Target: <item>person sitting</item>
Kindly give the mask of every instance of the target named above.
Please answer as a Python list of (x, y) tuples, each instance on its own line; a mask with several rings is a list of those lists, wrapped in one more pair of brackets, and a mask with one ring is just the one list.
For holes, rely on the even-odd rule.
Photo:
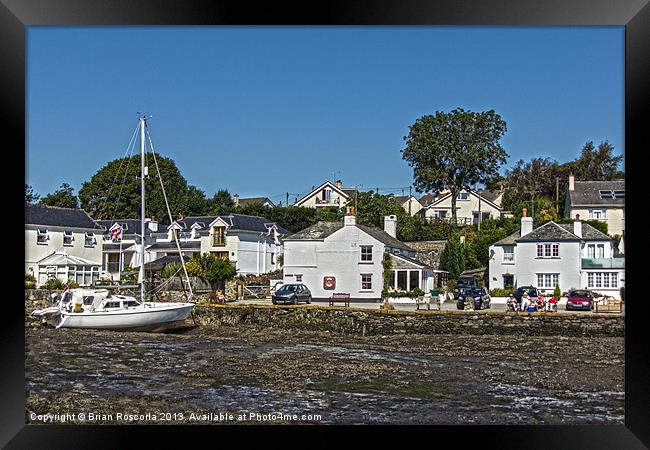
[(225, 305), (225, 296), (221, 290), (219, 289), (218, 288), (215, 292), (215, 298), (217, 302), (224, 303)]
[(535, 302), (536, 311), (543, 311), (545, 307), (545, 299), (543, 295), (539, 295), (541, 296), (538, 296)]
[(531, 303), (530, 296), (528, 292), (529, 291), (525, 291), (522, 296), (522, 300), (521, 305), (522, 311), (526, 312)]
[(556, 297), (552, 297), (547, 303), (547, 311), (556, 312), (557, 310), (557, 304), (559, 300), (560, 299)]

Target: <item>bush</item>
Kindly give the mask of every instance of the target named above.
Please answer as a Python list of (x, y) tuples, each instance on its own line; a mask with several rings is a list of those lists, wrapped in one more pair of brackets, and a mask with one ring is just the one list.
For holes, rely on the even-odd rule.
[(165, 279), (167, 279), (173, 277), (181, 268), (181, 264), (179, 263), (169, 263), (162, 269), (161, 273), (161, 277)]
[(512, 296), (513, 292), (513, 288), (512, 287), (508, 287), (503, 289), (496, 288), (498, 289), (492, 289), (490, 292), (490, 296), (497, 297), (507, 297)]
[(385, 290), (387, 289), (382, 290), (382, 298), (399, 298), (403, 297), (414, 298), (425, 295), (423, 290), (416, 288), (410, 291), (399, 291)]
[(621, 287), (620, 289), (620, 293), (621, 299), (624, 303), (625, 299), (625, 287)]
[(46, 281), (42, 287), (45, 289), (50, 290), (60, 290), (64, 288), (64, 286), (62, 282), (57, 278), (51, 278)]
[(559, 286), (560, 285), (556, 285), (555, 289), (553, 294), (554, 298), (558, 298), (558, 300), (561, 296), (561, 290)]
[(80, 287), (78, 283), (76, 281), (72, 280), (68, 280), (66, 287), (70, 289), (78, 288)]

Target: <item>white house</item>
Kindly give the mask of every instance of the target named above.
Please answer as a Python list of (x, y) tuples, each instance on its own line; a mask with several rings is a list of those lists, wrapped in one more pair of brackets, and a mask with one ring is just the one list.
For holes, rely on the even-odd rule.
[(301, 283), (309, 288), (314, 298), (329, 298), (333, 292), (348, 292), (353, 299), (379, 300), (384, 287), (383, 262), (385, 255), (394, 261), (389, 284), (399, 290), (430, 289), (433, 281), (431, 268), (414, 259), (416, 251), (396, 239), (396, 215), (386, 216), (384, 220), (384, 230), (356, 224), (356, 217), (349, 209), (343, 222), (320, 222), (284, 239), (285, 261), (283, 283)]
[(41, 286), (50, 278), (57, 278), (65, 283), (71, 280), (76, 282), (80, 285), (90, 285), (99, 278), (102, 258), (103, 239), (102, 231), (88, 215), (84, 210), (26, 204), (25, 225), (25, 273), (35, 277), (37, 286)]
[(565, 202), (565, 217), (574, 217), (578, 215), (585, 219), (602, 221), (608, 224), (608, 234), (612, 236), (622, 236), (625, 229), (625, 180), (601, 181), (576, 181), (574, 175), (569, 175), (568, 190)]
[(413, 196), (396, 196), (392, 198), (396, 203), (403, 207), (407, 213), (408, 213), (412, 216), (414, 216), (419, 213), (419, 212), (423, 207), (421, 203)]
[(300, 199), (296, 201), (295, 206), (310, 207), (316, 208), (330, 206), (342, 207), (355, 195), (356, 189), (354, 188), (344, 188), (341, 181), (337, 180), (335, 184), (328, 181), (315, 188), (309, 193)]
[[(477, 224), (480, 216), (481, 221), (491, 218), (500, 218), (502, 211), (500, 204), (501, 195), (494, 196), (486, 191), (463, 190), (457, 194), (456, 206), (457, 224), (462, 225)], [(444, 191), (433, 199), (426, 199), (427, 205), (420, 210), (419, 214), (428, 219), (432, 219), (451, 220), (452, 214), (451, 193), (448, 191)]]
[(573, 289), (585, 288), (620, 299), (620, 287), (624, 286), (625, 278), (624, 258), (615, 258), (613, 239), (589, 225), (581, 222), (578, 215), (573, 224), (557, 224), (551, 221), (533, 230), (533, 219), (526, 216), (525, 208), (520, 230), (492, 245), (489, 250), (489, 285), (490, 289), (518, 286), (532, 285), (547, 293), (552, 293), (557, 284), (563, 292)]

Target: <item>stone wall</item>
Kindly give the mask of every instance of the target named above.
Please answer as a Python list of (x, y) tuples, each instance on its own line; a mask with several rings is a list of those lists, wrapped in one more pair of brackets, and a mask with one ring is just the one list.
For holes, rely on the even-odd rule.
[(416, 241), (404, 242), (410, 247), (417, 251), (415, 259), (427, 265), (436, 270), (440, 268), (440, 258), (447, 242), (446, 240), (437, 240), (433, 241)]
[(423, 311), (413, 312), (321, 307), (317, 306), (266, 306), (207, 305), (196, 307), (194, 314), (197, 324), (205, 326), (236, 326), (241, 325), (290, 331), (295, 330), (306, 330), (361, 335), (425, 334), (436, 335), (440, 334), (495, 335), (583, 336), (624, 336), (624, 317), (620, 315), (585, 315), (554, 313), (513, 314), (515, 313), (459, 311)]

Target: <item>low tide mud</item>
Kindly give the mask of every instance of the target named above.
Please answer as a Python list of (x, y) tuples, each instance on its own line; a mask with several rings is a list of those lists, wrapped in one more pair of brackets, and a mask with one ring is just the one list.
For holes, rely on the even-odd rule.
[(26, 423), (148, 424), (152, 423), (195, 424), (252, 423), (347, 424), (624, 424), (624, 337), (526, 337), (483, 335), (430, 335), (350, 336), (321, 332), (285, 332), (240, 326), (211, 328), (199, 327), (183, 333), (165, 334), (37, 328), (26, 329)]

